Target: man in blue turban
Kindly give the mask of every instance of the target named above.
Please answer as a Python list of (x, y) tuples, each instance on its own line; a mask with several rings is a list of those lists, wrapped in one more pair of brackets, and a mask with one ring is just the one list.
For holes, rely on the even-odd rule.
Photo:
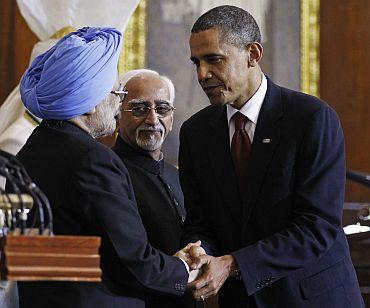
[[(38, 186), (45, 192), (51, 203), (54, 219), (54, 234), (94, 235), (102, 237), (101, 256), (101, 265), (103, 272), (102, 283), (42, 282), (20, 282), (19, 287), (20, 307), (146, 307), (143, 300), (145, 289), (177, 296), (184, 295), (189, 277), (186, 263), (179, 258), (166, 255), (152, 247), (148, 241), (137, 207), (131, 182), (127, 169), (115, 153), (94, 139), (114, 132), (121, 102), (126, 94), (125, 90), (119, 86), (117, 79), (117, 64), (121, 46), (121, 35), (117, 30), (109, 28), (84, 28), (66, 36), (47, 52), (36, 58), (21, 80), (20, 90), (23, 102), (30, 111), (44, 120), (35, 130), (17, 156)], [(187, 249), (177, 254), (186, 257)]]

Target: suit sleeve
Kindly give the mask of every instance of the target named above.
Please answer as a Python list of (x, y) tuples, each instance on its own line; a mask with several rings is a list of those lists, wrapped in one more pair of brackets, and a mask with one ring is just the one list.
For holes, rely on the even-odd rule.
[(201, 240), (202, 246), (208, 254), (212, 255), (217, 254), (217, 250), (212, 238), (211, 229), (207, 220), (202, 203), (201, 193), (199, 190), (199, 186), (193, 170), (192, 159), (189, 149), (186, 131), (186, 128), (183, 126), (180, 131), (179, 167), (179, 174), (181, 187), (184, 195), (184, 202), (187, 215), (184, 226), (184, 230), (182, 238), (183, 245)]
[[(87, 154), (86, 159), (78, 164), (79, 168), (75, 173), (75, 177), (72, 182), (71, 187), (73, 191), (72, 195), (76, 196), (76, 204), (83, 207), (84, 222), (93, 233), (98, 229), (98, 235), (102, 235), (102, 247), (108, 255), (106, 262), (111, 268), (110, 273), (119, 284), (127, 285), (132, 279), (127, 279), (127, 271), (143, 286), (152, 290), (175, 295), (182, 295), (186, 289), (188, 274), (184, 265), (179, 258), (169, 256), (152, 247), (148, 241), (145, 229), (138, 211), (128, 171), (116, 155), (109, 150), (94, 149)], [(109, 261), (119, 260), (118, 264), (109, 265)], [(111, 254), (115, 258), (110, 258)]]
[(292, 219), (288, 227), (273, 235), (232, 253), (238, 263), (245, 286), (249, 295), (262, 289), (266, 285), (257, 285), (261, 281), (267, 278), (270, 283), (290, 274), (294, 271), (316, 261), (328, 251), (338, 236), (342, 236), (341, 221), (344, 194), (345, 172), (344, 140), (338, 117), (330, 107), (324, 107), (315, 112), (309, 119), (304, 134), (295, 162), (295, 185), (293, 189)]

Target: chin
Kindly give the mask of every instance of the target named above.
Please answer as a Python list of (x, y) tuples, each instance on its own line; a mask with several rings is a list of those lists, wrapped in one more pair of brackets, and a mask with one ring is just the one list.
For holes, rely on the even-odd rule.
[(210, 104), (213, 105), (222, 105), (220, 106), (227, 104), (227, 101), (221, 98), (213, 98), (209, 97)]
[(209, 95), (208, 97), (211, 105), (221, 105), (221, 106), (226, 104), (230, 101), (224, 96), (226, 95), (213, 95), (215, 96)]
[(155, 138), (147, 139), (137, 138), (136, 141), (137, 145), (144, 150), (149, 151), (154, 151), (160, 149), (163, 143), (163, 138), (159, 139)]

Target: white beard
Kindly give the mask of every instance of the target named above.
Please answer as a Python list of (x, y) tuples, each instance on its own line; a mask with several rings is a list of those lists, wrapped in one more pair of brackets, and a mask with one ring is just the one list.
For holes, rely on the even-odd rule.
[(111, 135), (114, 133), (117, 124), (116, 119), (119, 114), (119, 106), (113, 101), (106, 98), (101, 104), (97, 105), (96, 109), (96, 113), (92, 114), (89, 122), (90, 131), (90, 135), (94, 138), (98, 138)]
[[(155, 127), (145, 124), (140, 125), (136, 130), (136, 135), (135, 137), (137, 145), (144, 150), (149, 151), (153, 151), (157, 150), (161, 148), (164, 141), (165, 130), (164, 126), (160, 123), (159, 123), (154, 126)], [(140, 132), (143, 131), (148, 131), (146, 130), (152, 130), (157, 132), (155, 133), (151, 134), (150, 133), (149, 138), (144, 138), (140, 137)], [(158, 139), (157, 134), (158, 130), (161, 134), (161, 135)]]

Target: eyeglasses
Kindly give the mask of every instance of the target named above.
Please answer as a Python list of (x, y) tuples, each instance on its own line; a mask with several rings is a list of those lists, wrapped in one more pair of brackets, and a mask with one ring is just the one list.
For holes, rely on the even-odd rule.
[(127, 95), (128, 93), (128, 91), (125, 87), (124, 88), (121, 84), (118, 90), (111, 91), (110, 93), (116, 95), (118, 95), (120, 98), (120, 102), (121, 104)]
[(141, 106), (133, 107), (130, 109), (125, 109), (121, 111), (128, 112), (132, 112), (132, 115), (136, 117), (147, 117), (151, 110), (154, 110), (157, 115), (159, 118), (163, 118), (168, 116), (172, 114), (174, 110), (176, 110), (177, 109), (172, 106), (168, 105), (159, 105), (155, 107)]

